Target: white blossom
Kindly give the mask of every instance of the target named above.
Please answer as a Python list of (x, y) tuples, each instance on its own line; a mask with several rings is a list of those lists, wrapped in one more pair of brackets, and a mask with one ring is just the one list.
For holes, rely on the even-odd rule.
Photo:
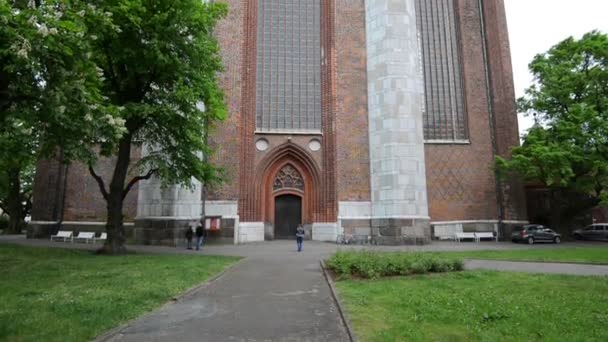
[(66, 108), (66, 107), (62, 105), (63, 106), (59, 106), (58, 108), (58, 112), (61, 114), (63, 114), (65, 112)]
[(85, 12), (86, 11), (82, 10), (76, 13), (81, 17), (84, 17), (85, 13)]
[(45, 24), (42, 24), (38, 29), (38, 33), (39, 33), (44, 37), (46, 37), (49, 33), (49, 31)]
[(23, 48), (17, 51), (17, 55), (22, 58), (27, 59), (28, 57), (28, 51), (25, 49)]
[(56, 28), (52, 28), (50, 29), (49, 30), (49, 34), (54, 35), (58, 34), (58, 30)]
[(126, 120), (120, 117), (116, 118), (115, 117), (115, 122), (117, 126), (121, 127), (125, 127), (124, 126), (126, 122)]
[(91, 115), (90, 114), (86, 114), (84, 118), (85, 120), (86, 121), (91, 122), (93, 119)]

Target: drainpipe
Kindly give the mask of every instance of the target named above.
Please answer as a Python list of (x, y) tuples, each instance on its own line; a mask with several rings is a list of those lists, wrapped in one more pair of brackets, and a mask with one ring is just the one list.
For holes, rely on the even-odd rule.
[[(491, 71), (489, 68), (489, 61), (488, 44), (486, 32), (486, 21), (484, 13), (484, 5), (483, 0), (478, 0), (480, 13), (480, 22), (482, 42), (482, 47), (485, 79), (489, 118), (490, 132), (494, 159), (498, 154), (498, 148), (496, 138), (496, 120), (493, 103), (494, 103), (494, 95), (490, 88), (492, 78)], [(495, 173), (495, 182), (498, 217), (498, 230), (497, 234), (503, 232), (504, 218), (504, 205), (503, 186), (501, 181)]]
[(67, 184), (69, 168), (69, 164), (65, 163), (63, 167), (63, 187), (62, 192), (61, 209), (59, 213), (58, 228), (59, 231), (62, 227), (62, 223), (64, 218), (65, 205), (67, 194)]

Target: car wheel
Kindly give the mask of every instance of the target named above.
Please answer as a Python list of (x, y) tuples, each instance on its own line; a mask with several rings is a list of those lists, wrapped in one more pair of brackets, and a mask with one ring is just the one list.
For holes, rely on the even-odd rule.
[(574, 236), (576, 240), (583, 240), (583, 237), (579, 234), (575, 234)]
[(561, 241), (560, 237), (555, 237), (554, 239), (554, 243), (557, 244), (559, 244)]
[(518, 241), (514, 239), (512, 239), (512, 243), (517, 243)]
[(530, 245), (534, 244), (534, 239), (531, 237), (530, 236), (527, 240), (528, 244)]

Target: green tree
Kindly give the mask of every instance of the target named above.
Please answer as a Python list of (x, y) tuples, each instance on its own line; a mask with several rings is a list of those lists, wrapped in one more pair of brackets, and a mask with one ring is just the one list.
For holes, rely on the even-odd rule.
[(595, 206), (602, 201), (608, 203), (608, 35), (594, 31), (585, 35), (580, 39), (569, 38), (561, 42), (545, 53), (536, 56), (529, 67), (534, 77), (534, 84), (526, 90), (525, 96), (517, 100), (520, 111), (535, 115), (538, 122), (524, 137), (524, 142), (521, 147), (514, 148), (511, 160), (498, 159), (498, 165), (500, 170), (514, 170), (529, 180), (540, 181), (555, 191), (566, 193), (577, 193), (583, 196), (586, 200), (568, 204), (569, 210), (564, 211), (561, 215), (573, 215), (582, 210)]
[[(108, 239), (102, 251), (112, 254), (123, 253), (125, 249), (125, 232), (123, 224), (123, 200), (137, 182), (155, 175), (167, 183), (190, 185), (193, 178), (207, 183), (215, 177), (215, 169), (201, 159), (201, 155), (210, 152), (204, 138), (205, 124), (225, 117), (226, 111), (222, 92), (218, 85), (218, 74), (222, 69), (219, 45), (212, 32), (216, 24), (228, 12), (225, 4), (203, 2), (199, 0), (161, 0), (155, 1), (133, 0), (98, 0), (88, 2), (111, 18), (112, 24), (88, 26), (95, 36), (93, 55), (104, 76), (102, 91), (113, 108), (117, 108), (118, 116), (108, 115), (107, 122), (124, 128), (123, 134), (100, 134), (96, 142), (101, 156), (114, 157), (115, 165), (108, 184), (96, 173), (94, 160), (89, 160), (89, 171), (96, 180), (107, 205), (107, 225)], [(153, 152), (138, 161), (139, 175), (128, 180), (132, 146), (145, 142)], [(203, 111), (199, 103), (205, 103)]]
[[(10, 217), (9, 232), (19, 232), (23, 226), (23, 219), (29, 209), (34, 162), (39, 158), (52, 155), (58, 145), (62, 146), (68, 159), (84, 158), (87, 151), (82, 149), (83, 142), (88, 141), (85, 137), (95, 134), (103, 124), (90, 124), (103, 113), (99, 104), (102, 100), (97, 70), (91, 56), (85, 17), (102, 23), (107, 21), (98, 12), (78, 1), (70, 2), (56, 0), (34, 1), (16, 0), (12, 1), (0, 0), (0, 205)], [(107, 125), (106, 130), (119, 130)]]

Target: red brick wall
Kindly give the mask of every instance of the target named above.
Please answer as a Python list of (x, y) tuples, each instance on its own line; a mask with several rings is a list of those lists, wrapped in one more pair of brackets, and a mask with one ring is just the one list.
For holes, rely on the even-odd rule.
[(462, 57), (465, 96), (470, 145), (426, 145), (426, 168), (428, 195), (431, 221), (497, 219), (496, 183), (492, 169), (493, 153), (489, 116), (483, 50), (483, 42), (481, 34), (480, 13), (477, 0), (459, 0), (457, 8), (461, 40), (460, 45)]
[(224, 122), (218, 124), (216, 128), (210, 133), (210, 141), (215, 152), (210, 161), (215, 165), (222, 168), (225, 172), (225, 180), (223, 184), (210, 190), (206, 198), (212, 200), (237, 200), (239, 196), (239, 156), (240, 140), (239, 129), (241, 113), (242, 69), (243, 58), (242, 50), (245, 37), (243, 24), (244, 20), (245, 3), (240, 0), (227, 0), (229, 7), (229, 14), (227, 18), (221, 21), (215, 31), (220, 44), (225, 70), (220, 77), (220, 83), (225, 93), (225, 99), (228, 109), (228, 116)]
[(366, 42), (365, 27), (365, 7), (364, 0), (337, 0), (336, 5), (336, 18), (335, 25), (337, 64), (337, 82), (336, 125), (337, 150), (336, 152), (338, 200), (345, 201), (370, 200), (370, 176), (368, 123)]
[(40, 160), (37, 164), (33, 190), (34, 194), (33, 199), (32, 216), (32, 220), (37, 221), (54, 221), (58, 219), (60, 207), (56, 207), (62, 195), (62, 189), (64, 182), (63, 175), (64, 165), (60, 163), (58, 159), (48, 159), (46, 160)]
[[(72, 163), (69, 167), (67, 173), (68, 180), (67, 185), (63, 221), (105, 221), (106, 217), (106, 203), (102, 196), (97, 183), (89, 173), (88, 168), (81, 163)], [(138, 185), (131, 189), (124, 202), (123, 213), (126, 221), (133, 221), (137, 214)], [(107, 189), (114, 169), (115, 162), (115, 158), (100, 158), (95, 168), (96, 172), (103, 178)], [(133, 146), (131, 154), (131, 165), (137, 162), (141, 156), (141, 149)], [(132, 170), (135, 172), (128, 176), (127, 182), (136, 174), (137, 170)]]
[[(490, 88), (492, 95), (492, 104), (494, 112), (494, 121), (496, 132), (496, 144), (498, 155), (509, 158), (511, 147), (519, 145), (519, 135), (515, 101), (515, 96), (506, 16), (503, 0), (484, 1), (485, 30), (487, 39), (488, 61), (490, 84)], [(519, 220), (526, 219), (526, 209), (524, 188), (521, 179), (512, 178), (502, 182), (504, 218), (508, 220)]]

